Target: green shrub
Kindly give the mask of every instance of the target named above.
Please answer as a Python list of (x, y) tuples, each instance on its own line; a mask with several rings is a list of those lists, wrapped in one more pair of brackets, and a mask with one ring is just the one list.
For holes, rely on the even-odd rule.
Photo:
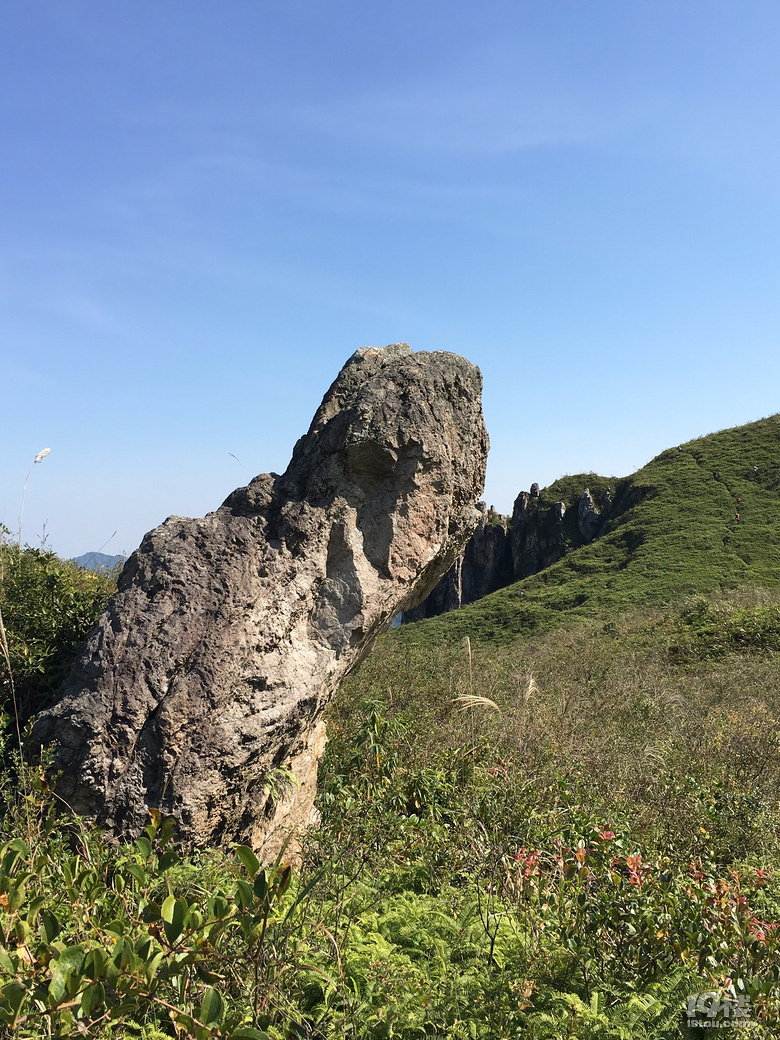
[(44, 814), (26, 837), (13, 837), (0, 848), (0, 1035), (36, 1038), (46, 1034), (59, 1037), (81, 1036), (138, 1035), (152, 1025), (159, 1036), (184, 1035), (200, 1040), (216, 1037), (232, 1040), (265, 1040), (282, 1034), (252, 1025), (268, 1017), (266, 1003), (281, 967), (275, 942), (282, 909), (289, 914), (290, 866), (263, 871), (249, 848), (236, 847), (236, 861), (218, 866), (183, 862), (173, 847), (173, 824), (155, 811), (142, 836), (129, 846), (111, 847), (77, 821), (59, 817), (39, 783), (37, 804)]
[(89, 633), (115, 590), (115, 575), (84, 570), (75, 564), (58, 558), (53, 552), (29, 548), (20, 549), (16, 544), (0, 541), (0, 608), (7, 640), (9, 660), (0, 654), (0, 700), (10, 712), (12, 699), (10, 682), (13, 678), (21, 724), (48, 704), (52, 693), (65, 677), (80, 645)]

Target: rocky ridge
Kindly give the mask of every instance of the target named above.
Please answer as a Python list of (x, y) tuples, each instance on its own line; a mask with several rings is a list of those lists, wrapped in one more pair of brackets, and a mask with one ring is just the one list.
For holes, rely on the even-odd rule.
[[(542, 492), (535, 482), (528, 491), (521, 491), (516, 497), (511, 518), (501, 514), (479, 502), (481, 518), (462, 555), (425, 600), (414, 609), (403, 614), (404, 623), (438, 615), (475, 601), (489, 594), (550, 567), (574, 548), (593, 540), (603, 533), (613, 513), (613, 493), (610, 485), (593, 492), (586, 486), (576, 498), (553, 500), (555, 486)], [(604, 478), (596, 478), (598, 485), (604, 485)]]

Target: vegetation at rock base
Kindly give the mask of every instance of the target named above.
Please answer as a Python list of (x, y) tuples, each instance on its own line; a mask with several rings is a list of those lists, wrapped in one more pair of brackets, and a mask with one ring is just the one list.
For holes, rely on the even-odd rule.
[(94, 625), (115, 588), (115, 574), (82, 569), (74, 563), (60, 559), (51, 551), (27, 547), (23, 549), (7, 538), (8, 533), (0, 525), (0, 606), (7, 639), (8, 661), (0, 659), (0, 708), (10, 709), (13, 701), (10, 683), (12, 675), (18, 707), (22, 721), (48, 704), (51, 695), (66, 675), (78, 648)]
[[(770, 466), (779, 428), (774, 418), (666, 452), (625, 485), (650, 489), (618, 509), (603, 539), (573, 552), (552, 569), (461, 611), (389, 634), (342, 686), (329, 712), (329, 743), (320, 778), (321, 827), (308, 835), (300, 866), (260, 866), (248, 848), (183, 857), (170, 822), (154, 814), (144, 835), (129, 845), (113, 845), (59, 804), (38, 769), (22, 766), (12, 748), (5, 753), (0, 860), (0, 1037), (204, 1038), (464, 1038), (685, 1038), (708, 1032), (686, 1024), (686, 1006), (731, 1017), (743, 1037), (780, 1035), (780, 587), (771, 508), (780, 501)], [(9, 647), (59, 646), (33, 674), (43, 695), (65, 664), (72, 614), (33, 612), (51, 560), (26, 549), (30, 614), (17, 610), (6, 567), (0, 601)], [(89, 587), (81, 573), (69, 569), (75, 600)], [(23, 686), (25, 655), (16, 649), (11, 662)]]

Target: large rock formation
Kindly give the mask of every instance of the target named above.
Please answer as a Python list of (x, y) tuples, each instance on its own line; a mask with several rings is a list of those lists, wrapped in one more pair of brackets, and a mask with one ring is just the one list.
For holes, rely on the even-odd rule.
[(561, 559), (568, 551), (563, 525), (567, 507), (561, 500), (548, 506), (540, 506), (539, 484), (533, 484), (530, 492), (520, 492), (515, 501), (511, 519), (490, 509), (483, 502), (477, 503), (482, 516), (462, 555), (424, 601), (411, 611), (403, 612), (403, 622), (412, 622), (439, 615), (475, 601), (516, 581), (537, 573)]
[(538, 485), (532, 485), (531, 493), (520, 492), (514, 502), (511, 526), (510, 538), (515, 580), (520, 580), (547, 568), (563, 557), (568, 551), (563, 526), (567, 510), (565, 502), (557, 501), (546, 507), (541, 503)]
[[(139, 832), (150, 805), (177, 817), (184, 840), (197, 844), (239, 839), (270, 856), (278, 843), (277, 824), (296, 828), (311, 814), (318, 759), (324, 743), (323, 710), (340, 680), (368, 651), (398, 610), (409, 610), (425, 597), (462, 551), (480, 516), (474, 505), (483, 485), (488, 442), (481, 412), (479, 370), (449, 352), (413, 354), (405, 343), (383, 349), (363, 348), (349, 360), (326, 395), (284, 475), (263, 474), (230, 495), (222, 507), (200, 520), (172, 517), (148, 535), (123, 569), (117, 594), (98, 623), (52, 709), (39, 716), (33, 734), (34, 745), (54, 745), (60, 793), (76, 811), (90, 815), (122, 836)], [(298, 780), (281, 800), (273, 796), (290, 770)]]

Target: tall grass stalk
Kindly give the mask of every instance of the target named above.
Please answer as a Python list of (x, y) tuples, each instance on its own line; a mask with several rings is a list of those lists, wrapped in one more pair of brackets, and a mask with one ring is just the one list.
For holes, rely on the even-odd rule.
[(31, 474), (35, 465), (40, 463), (51, 453), (51, 448), (47, 447), (38, 452), (34, 459), (25, 479), (20, 508), (18, 530), (18, 546), (21, 551), (22, 526), (24, 505), (27, 485)]
[[(8, 674), (8, 680), (11, 692), (15, 724), (18, 742), (18, 753), (21, 761), (22, 736), (21, 731), (20, 716), (14, 681), (10, 651), (1, 609), (0, 610), (0, 648)], [(27, 794), (26, 778), (24, 769), (20, 769), (22, 785), (25, 794)], [(0, 569), (0, 584), (2, 581), (2, 573)]]
[(21, 735), (19, 715), (15, 689), (13, 678), (13, 674), (9, 648), (1, 608), (0, 610), (0, 649), (7, 667), (9, 684), (11, 691), (18, 739), (21, 747)]
[(469, 670), (469, 690), (470, 696), (474, 697), (473, 672), (473, 663), (471, 643), (470, 637), (466, 636), (463, 640), (463, 644), (466, 650)]

